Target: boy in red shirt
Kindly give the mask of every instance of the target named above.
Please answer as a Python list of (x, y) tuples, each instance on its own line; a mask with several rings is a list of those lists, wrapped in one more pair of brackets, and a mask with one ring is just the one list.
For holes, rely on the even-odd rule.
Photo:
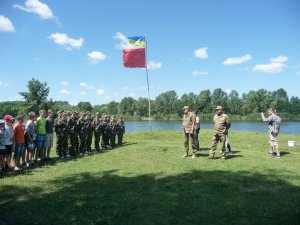
[(15, 170), (20, 170), (20, 157), (22, 157), (24, 149), (25, 140), (24, 136), (25, 132), (24, 126), (23, 125), (24, 119), (22, 116), (18, 116), (17, 118), (18, 122), (13, 128), (15, 140), (15, 155), (14, 153), (15, 159)]

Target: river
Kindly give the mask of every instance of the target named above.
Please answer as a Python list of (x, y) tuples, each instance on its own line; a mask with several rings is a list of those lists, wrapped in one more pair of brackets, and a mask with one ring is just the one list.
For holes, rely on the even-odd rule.
[[(253, 122), (247, 121), (232, 121), (231, 130), (239, 131), (268, 132), (268, 127), (266, 123), (257, 121)], [(180, 131), (182, 130), (181, 125), (181, 121), (151, 121), (151, 130), (175, 130)], [(125, 124), (127, 133), (135, 132), (140, 131), (149, 131), (149, 121), (126, 121)], [(282, 121), (281, 126), (280, 133), (291, 134), (300, 134), (300, 121)], [(201, 129), (213, 129), (213, 122), (204, 122), (200, 124)]]

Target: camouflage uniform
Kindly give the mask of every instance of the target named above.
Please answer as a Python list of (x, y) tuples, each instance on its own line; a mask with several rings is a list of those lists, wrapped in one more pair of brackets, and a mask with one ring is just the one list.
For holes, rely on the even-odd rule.
[(100, 151), (101, 149), (99, 145), (101, 136), (101, 122), (102, 122), (100, 117), (98, 112), (97, 114), (96, 112), (96, 117), (94, 119), (92, 123), (92, 125), (94, 132), (94, 143), (95, 149), (96, 151)]
[(116, 125), (116, 132), (118, 139), (118, 144), (120, 147), (123, 143), (123, 136), (125, 132), (125, 124), (123, 118), (124, 117), (120, 117), (120, 118)]
[(82, 113), (81, 112), (80, 117), (77, 122), (77, 127), (79, 135), (79, 149), (80, 153), (84, 154), (85, 152), (85, 131), (84, 124), (85, 126), (85, 121), (84, 119), (85, 115), (86, 114)]
[(194, 131), (195, 117), (193, 113), (192, 112), (188, 112), (188, 114), (184, 114), (183, 119), (183, 123), (182, 125), (184, 129), (184, 142), (185, 154), (188, 155), (189, 149), (189, 138), (192, 146), (193, 155), (194, 154), (195, 154), (197, 150), (195, 146), (194, 137)]
[(59, 157), (64, 157), (67, 155), (68, 145), (68, 126), (66, 114), (64, 114), (62, 118), (58, 118), (55, 125), (55, 131), (57, 135), (57, 153)]
[(109, 124), (110, 130), (110, 144), (112, 148), (115, 148), (116, 146), (115, 139), (116, 141), (116, 125), (117, 123), (114, 116), (112, 116), (112, 118)]
[(69, 150), (70, 155), (75, 155), (79, 153), (78, 133), (78, 129), (77, 122), (76, 112), (73, 112), (72, 116), (70, 117), (68, 121), (69, 131), (69, 141), (70, 145)]
[(89, 151), (90, 153), (91, 149), (93, 133), (92, 120), (91, 115), (88, 111), (87, 114), (85, 121), (85, 129), (86, 139), (85, 137), (86, 142), (84, 143), (86, 143), (85, 148), (86, 146), (86, 151)]
[(221, 148), (220, 155), (221, 153), (221, 158), (225, 159), (226, 155), (226, 136), (228, 133), (228, 129), (230, 128), (231, 124), (231, 123), (227, 115), (223, 113), (221, 115), (215, 114), (213, 119), (214, 123), (214, 131), (210, 153), (210, 158), (213, 158), (217, 147), (217, 143), (220, 142), (221, 142)]
[(109, 144), (110, 132), (109, 121), (109, 117), (106, 115), (103, 120), (101, 125), (102, 127), (102, 135), (103, 139), (102, 146), (105, 148), (103, 149), (107, 149), (107, 147)]

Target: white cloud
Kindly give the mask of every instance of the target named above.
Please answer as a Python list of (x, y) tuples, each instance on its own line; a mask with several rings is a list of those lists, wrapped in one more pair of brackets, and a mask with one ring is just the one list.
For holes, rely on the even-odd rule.
[(79, 84), (82, 88), (83, 87), (89, 90), (95, 89), (94, 88), (94, 86), (90, 85), (86, 84), (88, 83), (82, 82)]
[(206, 47), (202, 47), (204, 48), (196, 49), (194, 52), (195, 57), (202, 59), (208, 58), (208, 51), (207, 53), (208, 48)]
[(55, 19), (54, 15), (51, 10), (48, 6), (47, 4), (43, 3), (38, 0), (26, 0), (24, 6), (22, 5), (14, 4), (13, 7), (30, 13), (34, 13), (40, 16), (40, 18), (45, 19)]
[(9, 85), (10, 84), (0, 81), (0, 87), (8, 87)]
[(159, 69), (162, 67), (162, 63), (159, 62), (157, 63), (153, 61), (151, 61), (147, 64), (147, 68), (150, 69), (154, 69), (152, 70)]
[(129, 90), (129, 87), (128, 86), (125, 86), (121, 89), (125, 91)]
[(60, 84), (64, 86), (68, 86), (69, 84), (69, 82), (65, 81), (61, 81)]
[(96, 64), (100, 61), (104, 61), (106, 59), (106, 55), (99, 51), (94, 51), (87, 54), (87, 55), (90, 63), (92, 64)]
[(249, 54), (244, 55), (239, 57), (232, 57), (227, 59), (222, 63), (225, 65), (230, 65), (239, 64), (243, 63), (252, 59), (251, 55)]
[(65, 89), (64, 89), (59, 92), (62, 94), (71, 94), (71, 92)]
[(9, 19), (2, 15), (0, 15), (0, 32), (15, 32), (15, 29), (12, 23)]
[(284, 63), (288, 61), (288, 57), (286, 56), (279, 56), (275, 58), (271, 58), (270, 61), (276, 63)]
[(270, 63), (268, 64), (258, 64), (253, 67), (253, 71), (256, 71), (266, 73), (278, 73), (282, 71), (283, 71), (284, 68), (288, 66), (287, 65), (283, 63), (288, 61), (288, 57), (284, 56), (278, 56), (278, 57), (270, 59)]
[(86, 92), (79, 92), (78, 95), (83, 96), (87, 94)]
[(69, 50), (76, 49), (80, 49), (82, 46), (84, 42), (84, 39), (82, 37), (78, 39), (69, 38), (67, 34), (58, 33), (54, 33), (49, 36), (49, 39), (53, 40), (54, 42), (55, 43), (62, 46), (66, 49)]
[[(295, 73), (297, 74), (295, 75), (300, 75), (300, 71), (299, 71)], [(1, 86), (1, 85), (0, 84), (0, 86)]]
[(104, 89), (99, 88), (96, 92), (98, 94), (96, 95), (102, 96), (104, 93), (105, 92)]
[(120, 32), (117, 32), (113, 37), (113, 39), (115, 39), (119, 41), (119, 42), (116, 46), (117, 49), (121, 50), (128, 49), (132, 48), (133, 47), (129, 44), (128, 39), (125, 35)]
[(129, 93), (129, 96), (133, 98), (134, 96), (135, 98), (135, 94), (133, 93)]
[(204, 71), (193, 71), (192, 74), (192, 76), (204, 76), (210, 74), (208, 72)]

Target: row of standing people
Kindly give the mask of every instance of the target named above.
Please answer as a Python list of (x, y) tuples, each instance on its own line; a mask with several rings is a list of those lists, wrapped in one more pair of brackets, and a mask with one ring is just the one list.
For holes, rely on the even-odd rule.
[[(46, 160), (50, 158), (50, 152), (53, 147), (53, 137), (55, 129), (57, 137), (57, 144), (56, 149), (58, 156), (62, 159), (68, 155), (75, 155), (79, 153), (84, 153), (91, 150), (91, 145), (93, 134), (95, 142), (94, 145), (97, 151), (104, 149), (109, 145), (113, 148), (122, 144), (125, 131), (125, 126), (123, 116), (117, 120), (114, 116), (104, 115), (101, 118), (98, 112), (94, 117), (88, 112), (82, 113), (77, 118), (77, 112), (68, 112), (58, 111), (58, 118), (54, 119), (52, 110), (48, 110), (48, 116), (45, 110), (40, 110), (38, 118), (34, 112), (29, 113), (29, 119), (25, 122), (24, 116), (17, 116), (17, 121), (10, 115), (5, 115), (3, 120), (0, 120), (0, 157), (2, 173), (12, 169), (17, 170), (21, 169), (21, 162), (28, 167), (34, 164), (34, 162)], [(119, 138), (116, 145), (116, 136)], [(13, 162), (12, 161), (12, 153), (14, 153)]]
[[(62, 158), (66, 157), (67, 154), (71, 155), (84, 154), (91, 151), (92, 141), (94, 135), (94, 147), (96, 151), (106, 150), (109, 145), (112, 149), (123, 144), (123, 136), (125, 132), (125, 125), (124, 120), (122, 116), (118, 119), (113, 115), (101, 115), (97, 112), (94, 117), (90, 112), (82, 112), (78, 115), (77, 111), (69, 112), (63, 112), (58, 112), (58, 117), (55, 121), (54, 127), (57, 137), (57, 145), (56, 147), (58, 156)], [(117, 144), (116, 141), (116, 136), (117, 138)]]

